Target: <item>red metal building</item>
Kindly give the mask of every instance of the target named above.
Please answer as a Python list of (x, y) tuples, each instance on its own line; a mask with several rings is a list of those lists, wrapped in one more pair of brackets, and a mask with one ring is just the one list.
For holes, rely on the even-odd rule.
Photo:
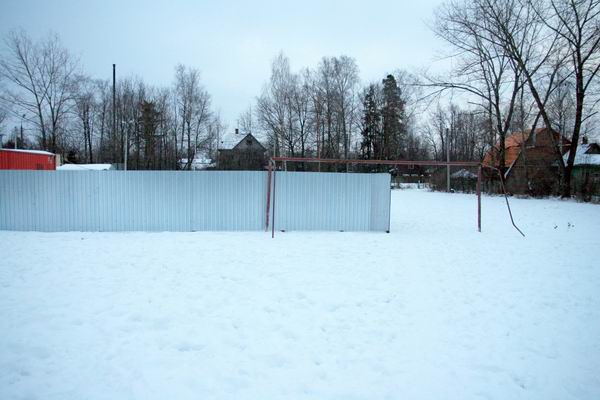
[(0, 149), (0, 170), (56, 170), (56, 158), (55, 154), (45, 151), (13, 149)]

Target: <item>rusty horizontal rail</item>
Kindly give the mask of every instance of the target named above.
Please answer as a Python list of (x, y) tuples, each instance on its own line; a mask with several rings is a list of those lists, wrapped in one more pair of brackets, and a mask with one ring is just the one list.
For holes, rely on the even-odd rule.
[(407, 160), (376, 160), (354, 159), (341, 159), (319, 158), (287, 157), (272, 157), (271, 160), (278, 162), (282, 162), (286, 161), (291, 162), (320, 163), (333, 163), (350, 164), (393, 165), (425, 166), (453, 166), (478, 167), (482, 164), (480, 162), (462, 161), (444, 161), (422, 160), (417, 161)]

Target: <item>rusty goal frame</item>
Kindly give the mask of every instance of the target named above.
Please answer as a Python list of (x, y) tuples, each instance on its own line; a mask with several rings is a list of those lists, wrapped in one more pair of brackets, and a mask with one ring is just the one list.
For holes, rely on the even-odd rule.
[[(345, 164), (378, 165), (401, 166), (425, 166), (450, 167), (454, 166), (463, 167), (474, 167), (478, 169), (476, 190), (477, 200), (477, 230), (481, 233), (481, 193), (482, 171), (483, 166), (480, 162), (458, 161), (444, 161), (381, 160), (347, 159), (312, 158), (294, 157), (271, 157), (268, 164), (268, 177), (266, 199), (266, 213), (265, 230), (268, 231), (270, 224), (272, 233), (272, 237), (274, 237), (275, 215), (275, 201), (276, 175), (278, 162), (288, 162), (328, 164)], [(272, 212), (270, 216), (271, 202), (272, 201)]]

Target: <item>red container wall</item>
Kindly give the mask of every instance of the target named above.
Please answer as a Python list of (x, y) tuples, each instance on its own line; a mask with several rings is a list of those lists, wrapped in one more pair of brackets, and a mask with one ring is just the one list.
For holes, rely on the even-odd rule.
[(21, 151), (0, 150), (0, 170), (12, 169), (13, 170), (56, 170), (55, 155), (32, 153)]

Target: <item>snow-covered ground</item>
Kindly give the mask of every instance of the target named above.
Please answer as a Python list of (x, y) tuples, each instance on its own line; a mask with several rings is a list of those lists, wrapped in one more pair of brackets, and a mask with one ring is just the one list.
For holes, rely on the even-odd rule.
[(110, 170), (113, 166), (110, 164), (64, 164), (55, 168), (59, 171), (74, 171), (103, 170)]
[(273, 241), (267, 233), (30, 233), (0, 232), (0, 399), (557, 399), (600, 399), (600, 206), (553, 200), (511, 200), (516, 219), (528, 237), (522, 238), (508, 223), (502, 197), (483, 197), (483, 234), (476, 233), (474, 195), (432, 193), (415, 190), (393, 191), (392, 233), (279, 233)]

